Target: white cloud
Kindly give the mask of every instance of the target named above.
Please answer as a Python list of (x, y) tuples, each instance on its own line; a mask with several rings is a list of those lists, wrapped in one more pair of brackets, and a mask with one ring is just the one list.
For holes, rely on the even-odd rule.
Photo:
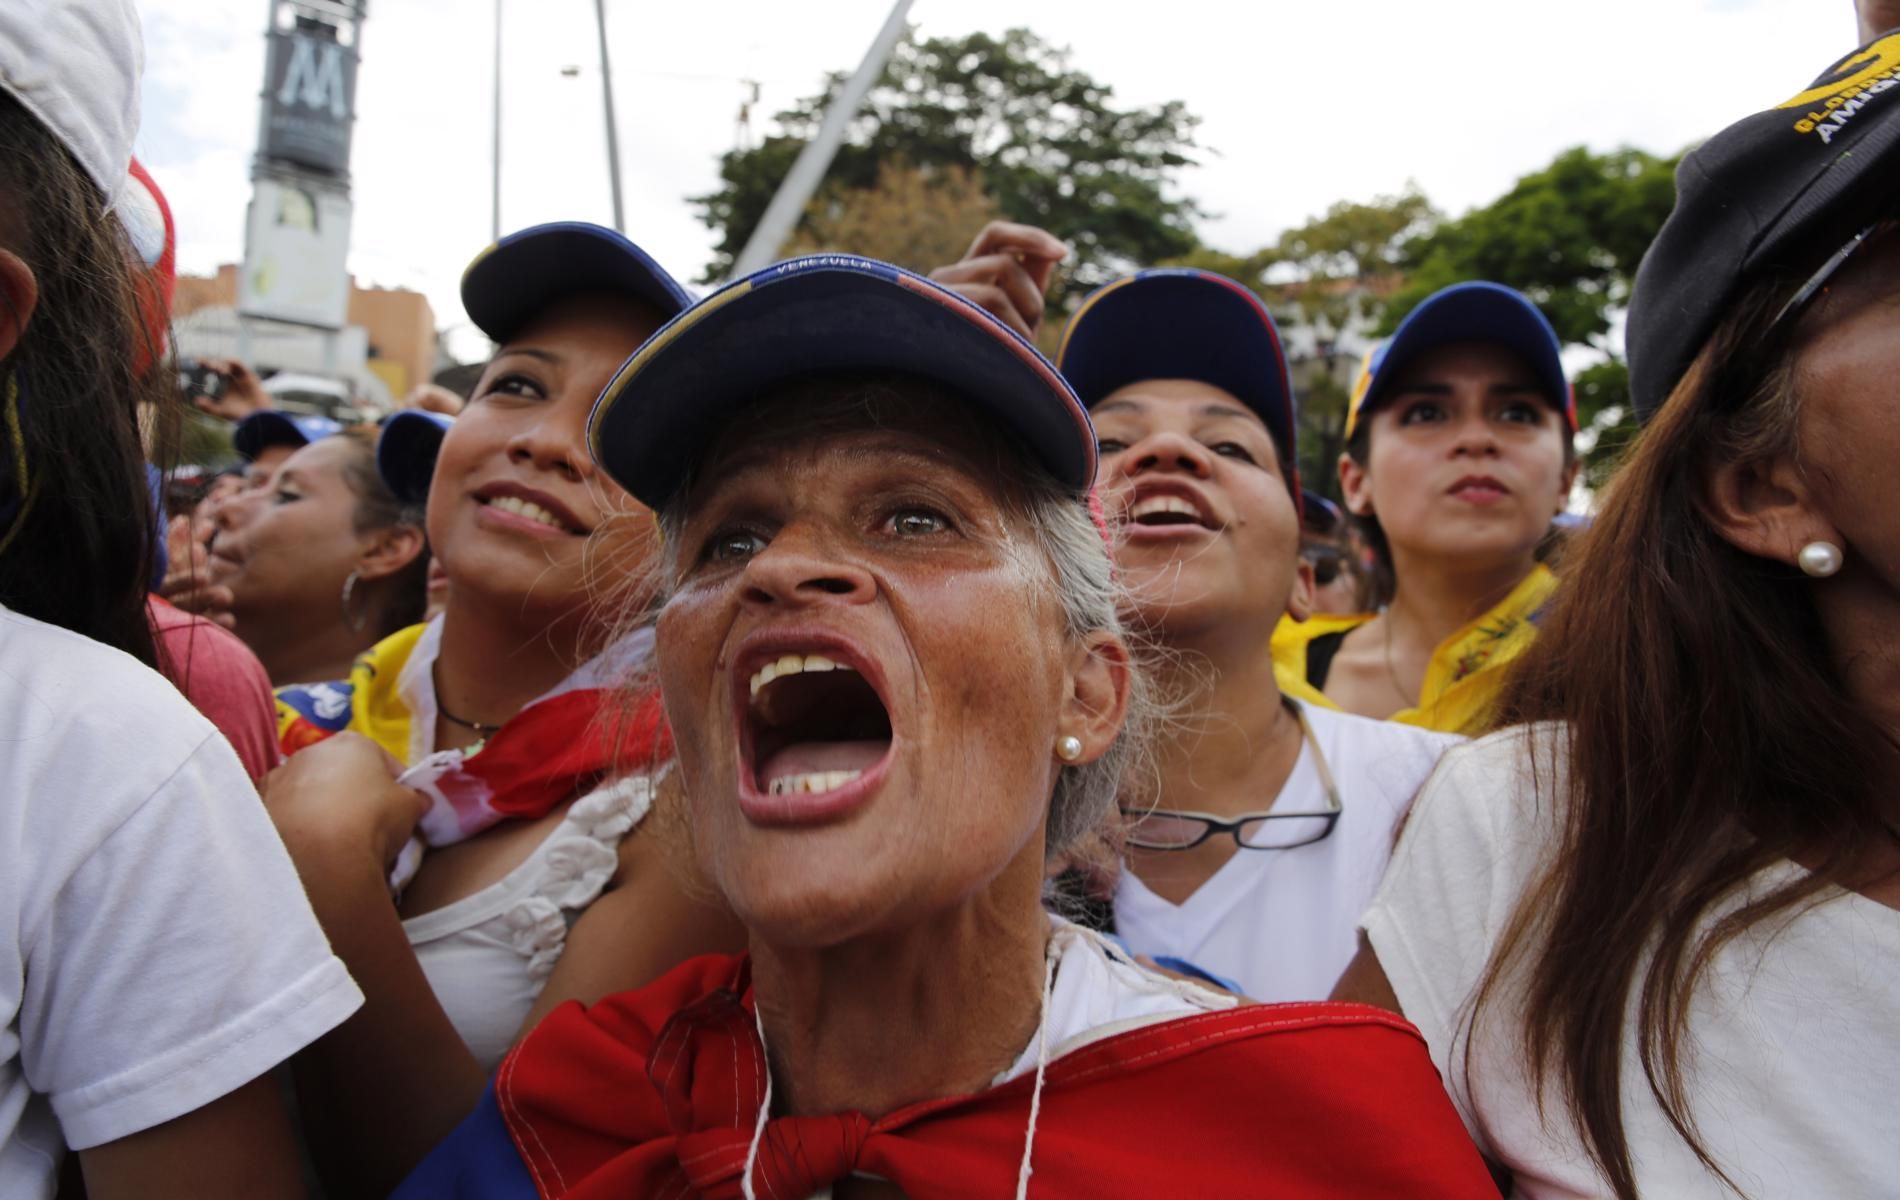
[[(1672, 151), (1794, 91), (1854, 43), (1851, 4), (1808, 0), (1595, 0), (1585, 8), (1498, 0), (1227, 3), (1199, 0), (1154, 4), (918, 0), (911, 17), (927, 36), (1026, 26), (1074, 51), (1074, 64), (1112, 86), (1124, 104), (1180, 99), (1202, 117), (1203, 165), (1184, 174), (1183, 188), (1216, 214), (1202, 232), (1212, 244), (1248, 250), (1337, 200), (1393, 192), (1414, 178), (1437, 204), (1454, 212), (1487, 200), (1570, 144)], [(732, 145), (743, 77), (763, 81), (753, 129), (764, 134), (772, 113), (814, 90), (825, 71), (854, 67), (889, 9), (886, 0), (831, 0), (813, 6), (742, 0), (662, 7), (607, 0), (629, 234), (684, 278), (700, 273), (713, 241), (685, 199), (716, 186), (717, 156)], [(462, 267), (489, 239), (492, 4), (487, 0), (378, 0), (364, 30), (353, 163), (355, 214), (351, 268), (366, 281), (427, 291), (444, 328), (463, 321), (455, 290)], [(145, 114), (139, 152), (169, 196), (180, 228), (180, 268), (200, 272), (240, 257), (263, 66), (264, 6), (252, 0), (147, 1)], [(610, 220), (592, 0), (505, 0), (503, 229), (554, 219)]]

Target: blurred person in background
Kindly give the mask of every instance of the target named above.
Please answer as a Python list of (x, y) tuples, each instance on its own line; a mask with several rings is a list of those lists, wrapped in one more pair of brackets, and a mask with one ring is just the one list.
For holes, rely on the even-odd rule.
[(268, 1071), (357, 1008), (362, 997), (328, 947), (241, 765), (224, 739), (151, 667), (162, 661), (146, 600), (162, 546), (139, 416), (152, 417), (154, 447), (163, 463), (177, 402), (152, 365), (163, 349), (140, 313), (144, 297), (129, 225), (111, 215), (125, 185), (138, 112), (139, 18), (124, 0), (17, 0), (0, 12), (0, 536), (0, 896), (0, 1194), (34, 1200), (52, 1196), (61, 1159), (74, 1150), (92, 1198), (301, 1195), (289, 1123)]
[(1524, 295), (1496, 284), (1477, 282), (1449, 286), (1420, 303), (1389, 338), (1369, 352), (1350, 401), (1339, 473), (1346, 504), (1392, 585), (1389, 599), (1379, 611), (1288, 621), (1274, 637), (1283, 684), (1309, 686), (1343, 711), (1451, 732), (1471, 733), (1485, 728), (1506, 666), (1532, 642), (1539, 613), (1557, 582), (1535, 556), (1575, 479), (1574, 402), (1559, 356), (1561, 346), (1543, 313)]
[(1420, 1025), (1473, 1134), (1525, 1197), (1805, 1198), (1890, 1195), (1895, 1185), (1894, 1113), (1900, 1109), (1900, 792), (1900, 526), (1892, 496), (1900, 445), (1900, 86), (1900, 28), (1830, 65), (1786, 102), (1731, 125), (1682, 160), (1675, 211), (1642, 261), (1627, 322), (1633, 408), (1644, 429), (1577, 543), (1542, 633), (1516, 666), (1498, 712), (1508, 728), (1450, 754), (1416, 805), (1379, 898), (1364, 920), (1367, 944), (1338, 994), (1389, 1006)]
[(383, 1195), (477, 1104), (485, 1080), (510, 1047), (553, 1005), (641, 985), (692, 955), (736, 947), (740, 934), (721, 904), (691, 877), (668, 816), (677, 799), (665, 771), (672, 757), (657, 699), (623, 708), (617, 689), (646, 664), (650, 632), (619, 636), (601, 616), (594, 581), (642, 574), (654, 544), (653, 516), (598, 470), (584, 440), (588, 412), (619, 366), (690, 297), (630, 240), (598, 226), (562, 222), (517, 232), (478, 256), (463, 278), (463, 306), (498, 348), (456, 419), (410, 409), (386, 426), (378, 460), (395, 495), (426, 498), (430, 541), (450, 583), (442, 615), (384, 638), (332, 681), (280, 690), (283, 744), (291, 759), (267, 787), (267, 802), (325, 926), (369, 998), (365, 1010), (297, 1062), (300, 1104), (317, 1162), (340, 1195)]
[(1304, 558), (1294, 393), (1278, 331), (1261, 300), (1236, 281), (1194, 269), (1141, 271), (1093, 293), (1079, 306), (1064, 335), (1057, 365), (1091, 413), (1100, 448), (1099, 492), (1116, 534), (1116, 556), (1131, 607), (1124, 618), (1156, 641), (1172, 720), (1157, 750), (1158, 794), (1146, 797), (1132, 779), (1124, 805), (1127, 864), (1113, 890), (1113, 930), (1137, 953), (1181, 960), (1236, 982), (1248, 996), (1265, 1001), (1312, 1000), (1327, 996), (1354, 953), (1357, 920), (1376, 889), (1405, 807), (1452, 738), (1337, 712), (1276, 680), (1270, 640), (1280, 619), (1307, 615), (1313, 568)]
[(1344, 513), (1332, 500), (1311, 491), (1305, 491), (1303, 504), (1301, 556), (1313, 570), (1312, 613), (1317, 615), (1357, 613), (1364, 610), (1366, 589), (1357, 545)]
[(376, 467), (377, 429), (358, 425), (305, 444), (285, 457), (264, 488), (251, 488), (220, 505), (209, 553), (208, 582), (226, 594), (234, 631), (258, 656), (276, 687), (343, 678), (363, 651), (423, 618), (429, 553), (421, 508), (401, 502), (387, 487)]
[[(223, 484), (201, 502), (189, 521), (174, 517), (167, 528), (168, 567), (156, 591), (176, 606), (231, 628), (235, 626), (230, 588), (213, 578), (209, 551), (224, 506), (245, 493), (266, 490), (278, 466), (311, 442), (339, 433), (344, 427), (333, 419), (319, 415), (287, 414), (265, 407), (248, 409), (232, 432), (233, 445), (243, 463), (236, 486)], [(237, 379), (246, 379), (266, 406), (269, 399), (249, 370), (233, 360), (200, 360), (206, 370), (214, 363)], [(226, 398), (239, 389), (235, 382), (224, 394)]]

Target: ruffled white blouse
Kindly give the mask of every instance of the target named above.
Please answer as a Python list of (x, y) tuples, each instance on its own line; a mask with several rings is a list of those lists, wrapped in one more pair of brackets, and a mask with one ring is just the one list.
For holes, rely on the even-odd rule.
[(487, 1072), (494, 1069), (509, 1049), (565, 947), (568, 927), (600, 895), (617, 868), (619, 845), (649, 811), (658, 780), (642, 774), (613, 781), (574, 801), (555, 830), (520, 864), (494, 884), (445, 907), (402, 922), (431, 988), (464, 1041)]

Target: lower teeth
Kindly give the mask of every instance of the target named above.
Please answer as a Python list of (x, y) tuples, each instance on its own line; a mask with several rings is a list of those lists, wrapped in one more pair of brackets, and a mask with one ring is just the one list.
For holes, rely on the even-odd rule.
[(772, 795), (813, 794), (832, 791), (861, 776), (862, 770), (819, 772), (773, 778), (768, 785), (768, 793)]

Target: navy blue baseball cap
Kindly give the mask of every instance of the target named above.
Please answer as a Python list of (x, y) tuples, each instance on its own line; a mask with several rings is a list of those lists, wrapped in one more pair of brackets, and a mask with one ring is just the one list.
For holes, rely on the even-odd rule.
[(777, 385), (824, 372), (893, 371), (950, 386), (1019, 441), (1032, 458), (1080, 498), (1090, 491), (1096, 473), (1096, 439), (1086, 411), (1064, 379), (1035, 347), (976, 304), (918, 275), (883, 262), (851, 255), (827, 254), (784, 261), (726, 286), (671, 321), (625, 362), (597, 402), (589, 421), (589, 446), (602, 468), (640, 501), (656, 509), (674, 496), (721, 431), (741, 410)]
[(240, 420), (233, 431), (233, 444), (238, 454), (246, 461), (252, 461), (266, 449), (277, 446), (288, 446), (297, 448), (340, 432), (344, 426), (335, 420), (321, 415), (292, 414), (272, 409), (262, 409)]
[(1297, 461), (1295, 396), (1287, 359), (1275, 323), (1261, 300), (1241, 283), (1214, 273), (1193, 268), (1154, 268), (1125, 277), (1090, 293), (1071, 319), (1058, 350), (1057, 366), (1089, 409), (1123, 386), (1147, 380), (1186, 379), (1207, 383), (1229, 393), (1259, 415), (1287, 464)]
[(392, 494), (405, 504), (426, 504), (437, 456), (444, 437), (455, 419), (444, 414), (418, 409), (403, 409), (384, 421), (376, 444), (376, 462), (379, 475)]
[(583, 222), (558, 222), (534, 226), (508, 235), (479, 254), (464, 271), (460, 296), (470, 320), (495, 343), (505, 342), (556, 301), (581, 292), (604, 291), (631, 296), (653, 307), (669, 320), (692, 305), (695, 298), (641, 248), (615, 230)]
[(1561, 341), (1541, 310), (1526, 295), (1503, 285), (1482, 280), (1447, 286), (1428, 297), (1406, 316), (1392, 336), (1372, 348), (1362, 363), (1348, 407), (1345, 436), (1350, 441), (1363, 416), (1385, 399), (1378, 392), (1395, 371), (1423, 351), (1455, 342), (1484, 342), (1500, 345), (1515, 352), (1531, 368), (1550, 404), (1564, 417), (1571, 431), (1577, 429), (1574, 396), (1561, 362)]

